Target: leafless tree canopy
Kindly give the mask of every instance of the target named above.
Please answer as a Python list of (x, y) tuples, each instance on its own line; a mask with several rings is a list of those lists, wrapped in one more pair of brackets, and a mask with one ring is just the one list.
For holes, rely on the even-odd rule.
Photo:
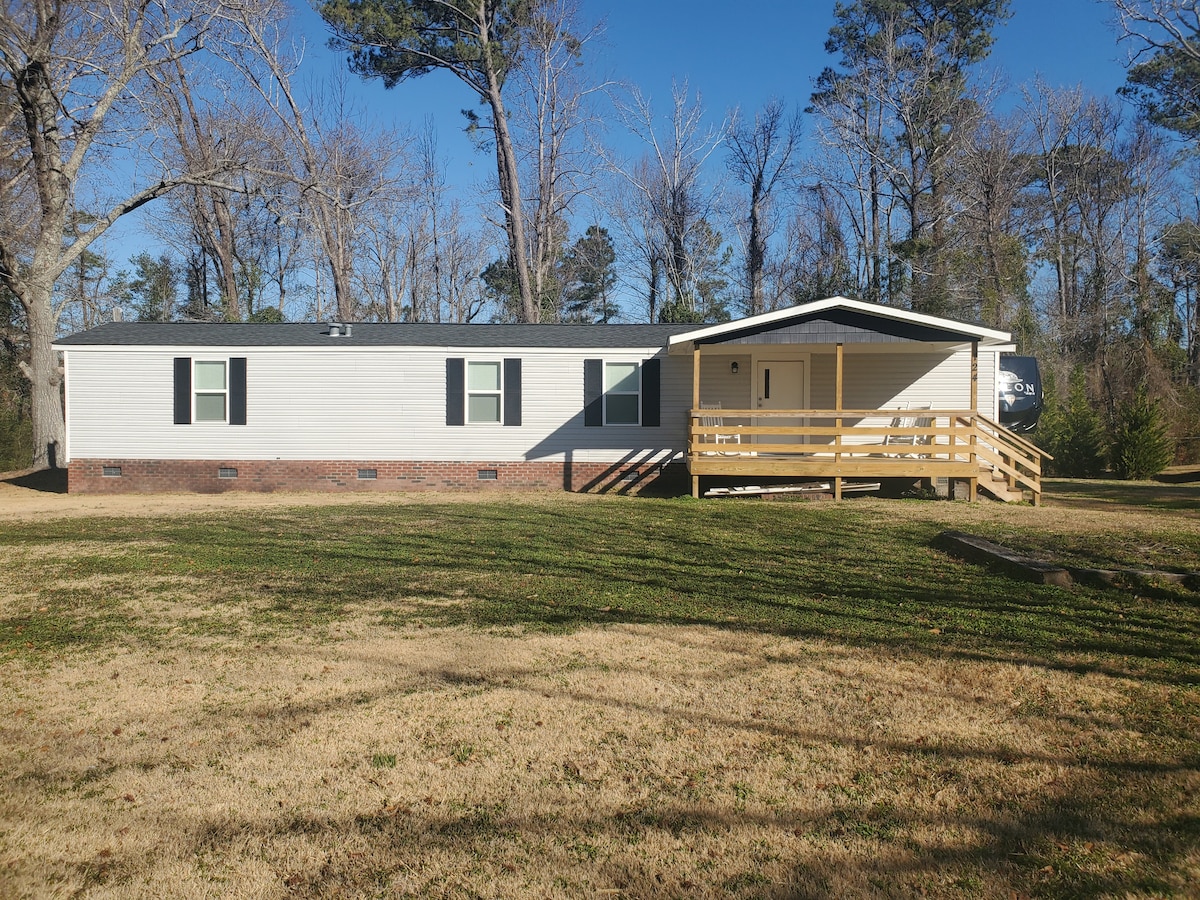
[[(828, 67), (817, 73), (805, 119), (779, 100), (714, 116), (685, 83), (654, 100), (650, 85), (620, 85), (595, 73), (603, 23), (589, 22), (577, 0), (390, 0), (378, 9), (452, 17), (462, 28), (463, 46), (437, 45), (445, 63), (485, 104), (473, 130), (480, 148), (496, 155), (495, 177), (480, 185), (450, 169), (433, 122), (404, 122), (403, 82), (430, 68), (384, 34), (356, 29), (323, 6), (358, 67), (396, 85), (394, 107), (361, 109), (345, 76), (318, 79), (283, 0), (28, 0), (0, 4), (0, 370), (23, 373), (28, 391), (0, 393), (35, 422), (33, 456), (39, 466), (57, 461), (62, 439), (61, 374), (49, 346), (57, 334), (98, 324), (120, 306), (129, 314), (163, 319), (246, 320), (329, 317), (381, 321), (711, 321), (838, 294), (971, 320), (1011, 332), (1063, 388), (1074, 369), (1092, 405), (1113, 419), (1123, 399), (1147, 385), (1176, 413), (1176, 432), (1200, 431), (1200, 217), (1193, 149), (1200, 138), (1200, 7), (1192, 0), (1110, 0), (1114, 44), (1129, 51), (1128, 103), (1036, 82), (1009, 88), (983, 69), (993, 29), (1010, 11), (1005, 0), (832, 2)], [(128, 260), (112, 259), (105, 238), (126, 215), (149, 207), (138, 224), (153, 240)]]

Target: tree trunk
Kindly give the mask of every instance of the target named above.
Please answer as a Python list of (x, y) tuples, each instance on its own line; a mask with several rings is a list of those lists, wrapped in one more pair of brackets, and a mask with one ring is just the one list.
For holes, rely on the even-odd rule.
[(649, 260), (648, 293), (647, 299), (649, 320), (652, 323), (657, 323), (659, 278), (660, 267), (658, 257), (654, 256)]
[(756, 315), (764, 311), (763, 290), (763, 272), (765, 264), (765, 249), (761, 221), (761, 185), (757, 183), (753, 187), (750, 207), (747, 263), (749, 287), (749, 315)]
[(65, 430), (61, 389), (63, 380), (56, 352), (50, 347), (57, 334), (51, 298), (53, 283), (48, 281), (28, 282), (26, 296), (20, 297), (25, 310), (30, 344), (30, 364), (24, 368), (31, 385), (31, 406), (33, 430), (33, 463), (34, 468), (61, 467), (65, 462)]
[[(241, 320), (242, 314), (236, 276), (236, 250), (234, 242), (233, 217), (229, 210), (227, 197), (219, 189), (197, 188), (195, 199), (196, 225), (200, 242), (215, 267), (220, 290), (223, 320), (236, 322)], [(208, 195), (206, 204), (204, 195)]]
[[(196, 187), (192, 190), (192, 214), (198, 240), (214, 264), (221, 295), (223, 320), (240, 321), (242, 317), (236, 274), (236, 251), (232, 213), (229, 208), (228, 193), (220, 189)], [(215, 149), (194, 102), (188, 76), (181, 61), (176, 61), (177, 81), (162, 93), (170, 107), (181, 151), (188, 163), (209, 170), (214, 167)]]
[[(487, 97), (492, 114), (497, 156), (501, 203), (504, 210), (509, 241), (510, 262), (516, 274), (521, 303), (522, 321), (526, 323), (537, 323), (540, 318), (540, 311), (534, 297), (527, 250), (521, 192), (519, 188), (518, 166), (501, 94), (501, 85), (494, 67), (489, 61), (486, 68), (487, 80)], [(486, 57), (488, 37), (485, 30), (483, 37)]]
[[(884, 302), (882, 274), (882, 248), (883, 240), (881, 220), (881, 193), (880, 178), (877, 166), (873, 161), (870, 166), (869, 175), (871, 234), (869, 292), (868, 301), (876, 303)], [(886, 300), (890, 302), (890, 296)]]
[(353, 322), (358, 316), (350, 279), (350, 270), (343, 247), (337, 246), (336, 259), (334, 254), (330, 254), (329, 263), (334, 289), (338, 320), (342, 322)]

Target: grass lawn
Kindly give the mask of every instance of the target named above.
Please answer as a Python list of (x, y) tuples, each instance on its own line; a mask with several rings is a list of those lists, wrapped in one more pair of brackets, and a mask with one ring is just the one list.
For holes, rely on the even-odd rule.
[(544, 497), (225, 509), (175, 515), (0, 522), (0, 896), (173, 897), (718, 897), (1200, 897), (1200, 597), (1179, 585), (1129, 591), (1025, 585), (943, 554), (932, 541), (943, 528), (963, 529), (1029, 552), (1102, 566), (1200, 570), (1200, 487), (1057, 483), (1045, 508), (865, 499), (835, 503)]

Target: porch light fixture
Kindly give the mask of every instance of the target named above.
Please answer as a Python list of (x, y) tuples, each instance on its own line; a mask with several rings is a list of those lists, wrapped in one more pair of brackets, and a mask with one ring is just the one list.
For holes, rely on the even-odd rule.
[(736, 360), (730, 363), (730, 370), (732, 375), (737, 375), (739, 371), (739, 364)]

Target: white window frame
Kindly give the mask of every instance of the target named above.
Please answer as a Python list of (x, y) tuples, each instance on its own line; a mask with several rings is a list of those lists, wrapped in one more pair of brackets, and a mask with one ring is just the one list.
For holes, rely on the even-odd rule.
[[(464, 421), (466, 425), (485, 426), (491, 426), (502, 425), (504, 417), (504, 367), (503, 360), (481, 359), (479, 360), (466, 360), (464, 374)], [(494, 390), (472, 390), (470, 386), (471, 382), (470, 373), (471, 365), (496, 365), (498, 389)], [(471, 418), (471, 396), (494, 396), (498, 398), (497, 418), (480, 421)]]
[[(605, 360), (602, 374), (603, 382), (604, 425), (614, 427), (640, 427), (641, 421), (642, 362), (638, 361)], [(608, 404), (609, 396), (620, 396), (624, 397), (633, 396), (637, 398), (636, 406), (637, 412), (636, 422), (613, 422), (609, 421)], [(611, 391), (607, 388), (609, 366), (624, 366), (633, 365), (638, 381), (638, 387), (636, 391)]]
[[(230, 391), (229, 387), (230, 369), (230, 358), (192, 358), (192, 424), (208, 424), (217, 425), (229, 423), (230, 407)], [(221, 363), (224, 367), (224, 388), (220, 390), (199, 388), (196, 375), (196, 365), (204, 363)], [(211, 396), (220, 395), (224, 397), (224, 416), (222, 420), (210, 419), (202, 419), (198, 416), (197, 399), (200, 395)]]

